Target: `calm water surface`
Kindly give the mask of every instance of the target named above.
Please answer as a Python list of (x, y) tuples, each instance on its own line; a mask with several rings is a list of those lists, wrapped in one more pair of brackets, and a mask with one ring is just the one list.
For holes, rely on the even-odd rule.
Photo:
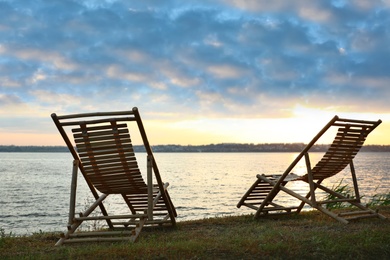
[[(294, 153), (156, 153), (155, 157), (159, 167), (163, 181), (170, 183), (169, 192), (178, 213), (178, 221), (197, 219), (219, 216), (236, 215), (253, 213), (253, 210), (245, 208), (236, 209), (236, 204), (255, 179), (256, 174), (282, 173), (298, 154)], [(72, 162), (71, 154), (65, 153), (0, 153), (0, 228), (6, 232), (20, 235), (43, 231), (64, 231), (67, 222)], [(363, 200), (369, 200), (372, 195), (389, 192), (390, 178), (388, 171), (390, 164), (390, 153), (359, 153), (354, 161), (361, 195), (364, 195)], [(92, 200), (84, 180), (79, 176), (78, 185), (78, 199), (77, 212), (83, 211)], [(108, 212), (127, 213), (118, 197), (113, 197), (107, 204)], [(345, 171), (327, 180), (331, 185), (339, 183), (343, 178), (345, 183), (349, 180), (349, 171)], [(138, 158), (140, 167), (145, 173), (146, 159), (146, 154), (139, 153)], [(305, 166), (303, 162), (293, 170), (297, 174), (305, 172)], [(322, 153), (312, 153), (311, 157), (312, 165), (321, 157)], [(305, 194), (307, 189), (296, 182), (294, 188)], [(292, 203), (291, 198), (282, 196), (281, 200), (287, 203)]]

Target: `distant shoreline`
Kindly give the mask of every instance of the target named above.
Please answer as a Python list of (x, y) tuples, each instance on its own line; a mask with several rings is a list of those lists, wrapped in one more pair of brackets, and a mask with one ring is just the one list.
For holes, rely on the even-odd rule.
[[(182, 153), (193, 153), (200, 152), (204, 153), (211, 152), (288, 152), (300, 152), (306, 145), (302, 143), (281, 143), (251, 144), (229, 143), (222, 143), (220, 144), (196, 145), (158, 145), (152, 146), (153, 151), (157, 153), (159, 152)], [(68, 148), (65, 146), (26, 146), (4, 145), (0, 145), (0, 152), (43, 152), (68, 152)], [(366, 145), (361, 148), (361, 152), (390, 152), (390, 145)], [(310, 150), (314, 152), (325, 152), (329, 145), (316, 145)], [(143, 145), (134, 145), (135, 152), (145, 152)]]

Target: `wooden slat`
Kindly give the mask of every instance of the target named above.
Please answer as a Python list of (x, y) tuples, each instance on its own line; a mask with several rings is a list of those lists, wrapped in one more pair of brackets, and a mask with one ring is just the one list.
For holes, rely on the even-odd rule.
[[(102, 150), (100, 151), (93, 151), (93, 157), (104, 156), (118, 155), (118, 153), (123, 154), (130, 153), (134, 153), (134, 151), (132, 147), (125, 147), (118, 151), (113, 150), (109, 151)], [(90, 154), (86, 152), (88, 151), (82, 151), (84, 152), (79, 152), (80, 159), (81, 158), (91, 157), (90, 156)]]
[(125, 169), (138, 169), (138, 165), (136, 161), (132, 160), (127, 160), (129, 161), (123, 160), (113, 162), (111, 159), (109, 162), (105, 161), (98, 161), (100, 160), (94, 161), (86, 160), (82, 160), (83, 164), (85, 169), (93, 170), (95, 169), (99, 169), (103, 170), (104, 169), (108, 169), (117, 167), (121, 167)]
[(93, 148), (93, 153), (91, 149), (87, 148), (82, 148), (77, 150), (81, 153), (85, 153), (89, 151), (90, 151), (91, 154), (97, 152), (101, 154), (104, 154), (104, 152), (109, 153), (121, 153), (122, 150), (129, 151), (133, 151), (132, 148), (133, 147), (117, 145), (119, 146), (115, 147), (116, 146), (104, 146), (98, 147), (100, 146), (94, 147)]
[(322, 161), (318, 162), (318, 164), (313, 168), (333, 168), (341, 165), (348, 164), (349, 164), (350, 160), (350, 158), (346, 158), (345, 160), (336, 160), (338, 161), (332, 160)]
[(108, 160), (118, 158), (121, 160), (124, 158), (125, 158), (129, 160), (136, 160), (134, 152), (123, 152), (119, 158), (118, 154), (119, 153), (109, 154), (102, 154), (100, 155), (94, 154), (94, 156), (89, 156), (86, 154), (80, 155), (80, 157), (86, 160), (90, 160), (92, 159), (98, 161), (103, 160), (101, 161)]
[[(96, 131), (99, 130), (105, 130), (109, 129), (112, 130), (113, 128), (114, 127), (110, 124), (104, 124), (106, 125), (94, 126), (87, 126), (86, 125), (85, 130), (82, 128), (81, 127), (72, 129), (72, 132), (75, 133), (79, 133), (85, 131), (90, 132)], [(117, 124), (116, 127), (118, 129), (120, 128), (127, 129), (127, 124), (123, 123), (121, 124)]]
[[(88, 132), (88, 137), (95, 136), (100, 136), (111, 135), (113, 134), (113, 130), (106, 130), (108, 131), (92, 132)], [(128, 133), (128, 129), (118, 129), (117, 133), (119, 134)], [(76, 139), (84, 137), (82, 133), (79, 134), (74, 134), (74, 138)]]
[(93, 174), (98, 175), (108, 175), (123, 174), (132, 175), (136, 174), (140, 174), (140, 173), (139, 169), (134, 167), (132, 168), (123, 168), (125, 167), (119, 168), (112, 168), (114, 169), (108, 168), (104, 168), (100, 169), (99, 167), (89, 167), (91, 168), (87, 168), (85, 171), (88, 176)]
[(343, 139), (350, 140), (363, 139), (367, 136), (365, 134), (363, 135), (360, 133), (355, 133), (341, 132), (337, 132), (336, 137), (335, 135), (335, 140), (338, 140)]
[[(355, 148), (359, 148), (363, 145), (362, 144), (352, 143), (340, 142), (340, 143), (330, 146), (329, 150), (336, 149), (339, 151), (350, 151), (351, 149), (356, 150), (358, 150)], [(333, 147), (336, 146), (338, 147)]]
[[(130, 137), (131, 136), (127, 133), (123, 133), (113, 136), (108, 135), (102, 136), (94, 136), (96, 137), (90, 136), (88, 138), (88, 142), (96, 142), (110, 140), (116, 140), (114, 141), (120, 140), (124, 140), (126, 139), (131, 140)], [(76, 145), (78, 143), (85, 143), (85, 142), (84, 138), (76, 138), (75, 141)]]
[[(127, 117), (122, 117), (120, 118), (101, 119), (100, 119), (84, 121), (75, 121), (61, 122), (61, 126), (71, 126), (80, 125), (80, 123), (95, 124), (108, 123), (115, 119), (116, 122), (127, 121), (136, 121), (136, 119), (135, 118)], [(59, 116), (57, 117), (61, 120), (62, 119), (64, 119)]]
[(86, 169), (85, 170), (86, 174), (89, 176), (93, 174), (100, 175), (107, 175), (126, 174), (132, 175), (136, 174), (140, 174), (140, 173), (139, 169), (134, 167), (132, 168), (127, 168), (123, 167), (119, 168), (101, 168), (94, 166), (96, 167), (90, 167)]
[(344, 160), (346, 161), (338, 162), (320, 162), (312, 169), (320, 168), (327, 169), (331, 169), (337, 167), (342, 167), (340, 166), (349, 164), (350, 160)]
[(134, 165), (135, 168), (137, 165), (137, 163), (135, 157), (124, 157), (126, 156), (121, 157), (117, 156), (117, 158), (108, 158), (110, 159), (104, 158), (97, 158), (96, 160), (92, 160), (89, 158), (82, 159), (84, 167), (88, 166), (89, 165), (109, 165), (117, 163), (122, 163), (122, 164), (126, 163), (129, 165)]
[(138, 165), (136, 160), (123, 160), (116, 162), (106, 163), (106, 161), (101, 162), (100, 160), (88, 160), (89, 158), (87, 159), (82, 159), (83, 164), (85, 161), (85, 169), (88, 170), (92, 170), (96, 169), (97, 170), (101, 169), (102, 171), (111, 169), (114, 170), (119, 168), (121, 170), (125, 170), (130, 169), (128, 170), (134, 169), (138, 169)]
[(325, 154), (324, 153), (323, 160), (321, 158), (321, 161), (326, 160), (334, 159), (335, 160), (343, 160), (341, 159), (348, 157), (345, 155), (352, 155), (352, 156), (356, 155), (358, 151), (353, 150), (353, 151), (348, 152), (342, 151), (329, 152)]
[(362, 128), (339, 128), (338, 131), (340, 133), (356, 134), (358, 133), (359, 135), (363, 133), (364, 135), (367, 130), (363, 130)]
[(105, 169), (100, 169), (97, 167), (95, 168), (93, 168), (86, 170), (87, 176), (95, 175), (100, 176), (105, 176), (103, 175), (112, 176), (122, 174), (130, 175), (139, 174), (139, 176), (141, 176), (138, 168), (127, 169), (123, 168)]
[(99, 149), (116, 149), (131, 145), (131, 141), (128, 139), (119, 139), (115, 140), (110, 140), (98, 142), (91, 142), (77, 143), (76, 146), (78, 150), (88, 149), (92, 150)]
[(114, 176), (110, 177), (106, 176), (104, 177), (96, 175), (92, 176), (90, 176), (91, 181), (92, 181), (96, 184), (107, 185), (108, 188), (110, 185), (114, 186), (122, 185), (126, 187), (126, 186), (133, 187), (146, 187), (146, 185), (143, 181), (139, 180), (135, 180), (126, 176)]
[(100, 185), (101, 186), (106, 188), (104, 189), (114, 189), (114, 190), (119, 187), (124, 188), (138, 189), (142, 189), (142, 192), (144, 192), (144, 188), (146, 188), (146, 186), (144, 183), (140, 182), (132, 182), (130, 185), (128, 179), (109, 180), (107, 179), (103, 182), (102, 183), (101, 179), (97, 180), (94, 179), (96, 178), (91, 178), (91, 180), (93, 180), (96, 186)]
[(99, 112), (87, 113), (73, 114), (58, 116), (56, 117), (61, 120), (66, 119), (71, 119), (83, 117), (96, 117), (107, 116), (111, 117), (112, 116), (133, 116), (130, 118), (133, 118), (135, 113), (134, 110), (137, 108), (133, 108), (133, 110), (128, 111), (122, 111), (104, 112)]
[(137, 185), (146, 186), (141, 177), (142, 176), (137, 176), (134, 178), (130, 177), (132, 176), (124, 175), (105, 175), (103, 176), (95, 174), (93, 175), (87, 176), (96, 183), (105, 183), (109, 184), (109, 183), (113, 184), (117, 183), (126, 185), (130, 185), (137, 186)]
[[(114, 174), (109, 175), (109, 174), (104, 175), (93, 173), (95, 174), (92, 174), (88, 175), (88, 178), (98, 181), (103, 182), (101, 181), (113, 182), (119, 180), (130, 180), (134, 183), (138, 183), (137, 182), (144, 184), (144, 182), (141, 175), (132, 176), (132, 175), (123, 173), (114, 175)], [(131, 185), (133, 184), (128, 184)]]
[(351, 142), (353, 141), (348, 140), (348, 142), (344, 141), (346, 140), (342, 140), (338, 141), (338, 140), (334, 142), (330, 145), (329, 149), (330, 148), (337, 147), (345, 145), (346, 146), (358, 146), (363, 144), (363, 140), (361, 141), (362, 140), (358, 140)]
[(129, 146), (127, 147), (132, 148), (131, 140), (128, 138), (121, 138), (117, 137), (119, 138), (101, 138), (101, 140), (96, 141), (86, 139), (84, 140), (75, 142), (77, 148), (80, 149), (80, 148), (83, 149), (92, 148), (100, 146), (109, 146), (110, 144), (112, 145)]

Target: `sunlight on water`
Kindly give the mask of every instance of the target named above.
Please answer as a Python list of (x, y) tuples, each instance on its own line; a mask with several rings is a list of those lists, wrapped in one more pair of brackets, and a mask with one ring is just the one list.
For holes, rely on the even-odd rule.
[[(237, 209), (236, 205), (241, 197), (254, 181), (256, 174), (281, 174), (296, 157), (297, 153), (156, 153), (155, 158), (159, 167), (163, 180), (170, 183), (169, 189), (170, 195), (178, 213), (178, 221), (197, 219), (219, 216), (249, 214), (254, 211), (244, 207)], [(21, 234), (43, 231), (63, 231), (67, 224), (72, 161), (71, 156), (66, 153), (0, 153), (1, 158), (0, 171), (0, 228), (4, 229), (6, 233)], [(363, 200), (368, 200), (373, 194), (389, 192), (390, 178), (388, 171), (390, 164), (390, 153), (359, 153), (354, 161), (361, 195), (364, 195)], [(83, 178), (79, 176), (78, 198), (77, 211), (81, 212), (91, 203), (92, 198)], [(113, 196), (106, 204), (109, 212), (122, 213), (128, 213), (127, 208), (123, 206), (120, 197)], [(323, 182), (330, 187), (336, 185), (343, 179), (346, 184), (350, 179), (348, 170), (343, 172)], [(305, 196), (308, 190), (302, 182), (292, 182), (287, 185)], [(146, 173), (146, 154), (137, 154), (140, 169)], [(305, 175), (306, 167), (303, 159), (292, 172)], [(323, 154), (320, 153), (311, 153), (312, 167)], [(280, 202), (288, 204), (294, 203), (290, 196), (280, 196)]]

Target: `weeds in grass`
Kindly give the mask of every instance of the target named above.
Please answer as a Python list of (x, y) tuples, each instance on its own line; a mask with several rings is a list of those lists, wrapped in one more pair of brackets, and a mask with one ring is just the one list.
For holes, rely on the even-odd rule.
[(7, 235), (4, 228), (0, 228), (0, 240), (3, 239), (14, 236), (12, 233), (11, 231), (9, 234), (8, 233)]
[[(390, 192), (386, 193), (380, 194), (375, 194), (367, 204), (369, 206), (386, 206), (390, 205)], [(343, 195), (344, 196), (348, 198), (356, 198), (353, 194), (353, 190), (352, 189), (348, 184), (342, 185), (343, 179), (338, 183), (338, 184), (332, 187), (332, 190)], [(346, 208), (350, 207), (350, 204), (345, 203), (336, 201), (331, 203), (326, 204), (326, 208), (329, 209), (339, 209)], [(332, 200), (337, 199), (337, 197), (331, 194), (327, 194), (326, 198), (324, 199), (328, 200)], [(361, 195), (360, 199), (364, 197), (362, 196)]]
[[(343, 179), (341, 179), (339, 183), (335, 186), (332, 187), (332, 190), (348, 198), (355, 198), (355, 197), (352, 190), (348, 184), (342, 185)], [(327, 209), (338, 209), (350, 207), (350, 204), (344, 203), (345, 202), (340, 202), (334, 201), (336, 202), (327, 203), (326, 206)], [(335, 195), (328, 193), (326, 197), (326, 200), (335, 200), (339, 197), (337, 197)]]
[(4, 228), (0, 228), (0, 248), (4, 247), (7, 241), (8, 240), (13, 237), (13, 235), (11, 231), (9, 234), (6, 234), (6, 232)]
[[(103, 229), (104, 225), (104, 221), (100, 220), (93, 220), (89, 221), (84, 221), (82, 225), (80, 226), (79, 231), (95, 231)], [(88, 198), (84, 200), (84, 207), (83, 211), (86, 211), (94, 201), (92, 198)], [(101, 209), (97, 208), (88, 216), (93, 217), (100, 215), (101, 215), (100, 210)]]
[(2, 248), (4, 243), (5, 243), (4, 241), (6, 236), (5, 234), (5, 230), (2, 228), (0, 228), (0, 248)]
[(368, 204), (368, 206), (386, 206), (390, 205), (390, 192), (382, 194), (375, 194), (371, 200)]

